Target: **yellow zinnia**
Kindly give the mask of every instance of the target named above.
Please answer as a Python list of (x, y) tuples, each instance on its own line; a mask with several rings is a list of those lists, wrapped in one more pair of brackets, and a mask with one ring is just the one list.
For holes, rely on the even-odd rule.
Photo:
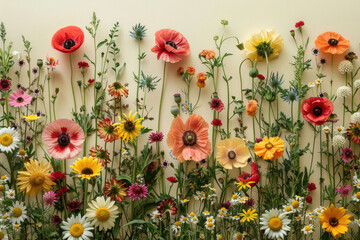
[(42, 117), (40, 117), (36, 115), (31, 115), (27, 116), (22, 116), (22, 117), (25, 121), (30, 122), (35, 121), (41, 118)]
[(258, 62), (263, 61), (267, 58), (266, 57), (270, 60), (279, 56), (279, 52), (282, 50), (284, 43), (284, 38), (280, 35), (275, 33), (274, 29), (266, 30), (262, 29), (260, 32), (253, 34), (251, 38), (246, 41), (244, 45), (246, 53), (246, 57), (251, 59), (253, 62), (256, 58)]
[(343, 208), (343, 207), (338, 208), (331, 204), (332, 205), (325, 210), (319, 215), (320, 221), (321, 226), (322, 224), (322, 228), (326, 230), (326, 232), (330, 232), (334, 238), (337, 238), (341, 236), (341, 234), (345, 234), (348, 230), (349, 226), (348, 224), (352, 221), (349, 218), (353, 217), (347, 213), (348, 210)]
[(216, 158), (219, 163), (226, 169), (238, 168), (247, 166), (248, 160), (251, 156), (248, 148), (243, 140), (239, 138), (235, 138), (233, 139), (226, 139), (221, 141), (217, 143), (217, 147), (218, 151)]
[(272, 137), (270, 138), (264, 137), (261, 142), (255, 144), (254, 149), (255, 154), (260, 157), (261, 157), (265, 160), (270, 160), (277, 159), (283, 155), (284, 151), (284, 141), (279, 137)]
[(17, 180), (19, 181), (17, 184), (21, 191), (26, 191), (26, 194), (31, 196), (37, 194), (41, 191), (50, 191), (55, 183), (51, 180), (50, 176), (50, 172), (52, 168), (48, 161), (45, 165), (42, 158), (40, 165), (38, 161), (30, 159), (30, 162), (24, 164), (27, 171), (19, 171)]
[(120, 123), (115, 123), (114, 126), (116, 126), (115, 130), (117, 135), (124, 141), (128, 142), (130, 138), (130, 142), (131, 140), (132, 142), (135, 137), (139, 136), (139, 134), (141, 130), (144, 126), (141, 125), (141, 120), (142, 122), (143, 118), (139, 118), (135, 120), (134, 120), (137, 114), (137, 112), (132, 115), (132, 109), (127, 117), (124, 113), (123, 116), (125, 118), (121, 119), (119, 116)]
[(93, 157), (89, 157), (89, 158), (84, 157), (83, 159), (79, 158), (78, 157), (78, 161), (74, 162), (72, 166), (70, 167), (72, 168), (74, 173), (79, 174), (79, 176), (82, 179), (86, 178), (90, 180), (92, 177), (99, 176), (102, 169), (101, 161), (100, 163), (97, 158), (93, 159)]

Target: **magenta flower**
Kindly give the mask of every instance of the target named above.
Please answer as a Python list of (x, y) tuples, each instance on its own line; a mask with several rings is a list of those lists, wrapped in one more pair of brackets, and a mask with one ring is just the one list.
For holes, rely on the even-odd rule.
[(14, 107), (20, 107), (25, 106), (31, 103), (32, 99), (32, 97), (25, 92), (23, 92), (20, 88), (18, 91), (14, 91), (9, 97), (9, 104)]
[(218, 98), (214, 97), (216, 98), (212, 98), (211, 103), (210, 101), (210, 106), (211, 110), (215, 110), (216, 112), (220, 112), (224, 109), (224, 105), (222, 101)]
[(338, 189), (337, 187), (336, 190), (338, 193), (339, 195), (340, 193), (340, 197), (348, 196), (351, 192), (352, 190), (351, 185), (340, 185)]
[(134, 201), (139, 198), (147, 198), (148, 191), (146, 186), (144, 185), (140, 185), (137, 183), (135, 183), (130, 186), (127, 192), (128, 194), (132, 199)]
[(162, 132), (159, 132), (155, 131), (157, 132), (152, 132), (150, 135), (148, 140), (151, 142), (149, 143), (160, 142), (162, 141), (164, 136)]
[(352, 160), (356, 157), (353, 152), (351, 148), (343, 148), (342, 151), (341, 157), (344, 162), (348, 162)]
[(43, 202), (45, 206), (52, 206), (57, 202), (56, 198), (56, 194), (52, 191), (50, 191), (44, 194), (43, 195)]
[(4, 78), (0, 80), (0, 91), (6, 91), (10, 89), (11, 85), (11, 81), (7, 80), (9, 79)]

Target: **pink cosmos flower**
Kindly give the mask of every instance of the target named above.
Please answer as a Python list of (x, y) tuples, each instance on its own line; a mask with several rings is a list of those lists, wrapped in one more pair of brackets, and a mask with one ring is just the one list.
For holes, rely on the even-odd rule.
[(174, 30), (168, 29), (163, 29), (155, 32), (155, 39), (156, 45), (150, 50), (157, 54), (157, 59), (161, 59), (166, 62), (175, 63), (181, 60), (181, 56), (185, 56), (189, 55), (190, 51), (190, 47), (188, 42), (186, 38), (180, 33)]
[(338, 189), (337, 187), (336, 190), (338, 193), (339, 195), (340, 193), (340, 197), (348, 196), (351, 192), (352, 190), (351, 185), (340, 185)]
[(148, 191), (146, 186), (144, 185), (140, 185), (137, 183), (135, 183), (130, 186), (127, 192), (128, 194), (132, 199), (134, 201), (139, 198), (147, 198)]
[(151, 142), (149, 143), (160, 142), (162, 141), (164, 136), (162, 132), (159, 132), (155, 131), (157, 132), (152, 132), (150, 135), (148, 140)]
[(50, 191), (44, 194), (43, 195), (43, 202), (45, 206), (50, 206), (54, 205), (57, 201), (56, 198), (56, 194), (52, 191)]
[(19, 91), (14, 91), (9, 97), (9, 104), (14, 107), (20, 107), (25, 106), (31, 103), (32, 99), (32, 97), (25, 92), (24, 93), (22, 89), (17, 90)]
[(53, 157), (60, 160), (73, 158), (79, 155), (82, 149), (83, 143), (85, 138), (84, 133), (82, 129), (78, 124), (73, 121), (66, 119), (59, 119), (47, 125), (44, 130), (42, 136), (43, 142), (46, 144), (48, 153)]

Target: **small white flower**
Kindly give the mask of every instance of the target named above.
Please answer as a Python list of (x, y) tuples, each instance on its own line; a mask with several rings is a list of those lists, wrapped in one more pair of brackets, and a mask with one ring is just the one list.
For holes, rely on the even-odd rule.
[(231, 219), (236, 221), (241, 219), (240, 218), (240, 217), (236, 215), (234, 216), (232, 216)]
[(336, 128), (335, 126), (334, 134), (338, 135), (342, 135), (346, 133), (347, 131), (345, 127), (341, 126), (337, 126)]
[(181, 214), (179, 221), (180, 219), (181, 224), (182, 222), (183, 224), (188, 222), (188, 218), (186, 216), (182, 215)]
[(359, 179), (355, 176), (354, 175), (353, 181), (353, 185), (359, 189), (360, 189), (360, 179)]
[(355, 112), (355, 113), (351, 115), (350, 120), (351, 124), (352, 123), (360, 122), (360, 112)]
[(13, 53), (11, 54), (15, 57), (16, 55), (19, 61), (20, 58), (20, 52), (15, 50), (11, 52)]
[(329, 126), (325, 126), (324, 125), (323, 130), (325, 134), (329, 134), (330, 132), (330, 127)]
[(159, 211), (157, 210), (154, 211), (150, 214), (152, 221), (156, 223), (160, 221), (161, 220), (161, 216)]
[(222, 235), (218, 234), (217, 233), (216, 238), (218, 240), (223, 240), (223, 239)]
[(208, 211), (204, 211), (202, 214), (205, 216), (209, 216), (210, 214), (210, 212)]
[(340, 135), (335, 135), (333, 138), (333, 143), (332, 143), (334, 147), (344, 147), (346, 143), (346, 138), (344, 136)]
[(245, 231), (244, 233), (242, 233), (238, 232), (233, 235), (233, 240), (243, 240), (246, 235)]
[(11, 199), (15, 199), (15, 191), (12, 189), (8, 189), (10, 190), (6, 191), (6, 194), (7, 198)]
[(5, 175), (4, 175), (2, 176), (1, 176), (0, 180), (0, 184), (4, 184), (8, 182), (9, 182), (9, 177)]
[(358, 192), (352, 196), (352, 200), (356, 202), (360, 202), (360, 192)]
[(179, 201), (183, 204), (190, 202), (189, 201), (188, 199), (184, 199)]
[(244, 196), (246, 197), (243, 197), (240, 199), (240, 203), (244, 204), (248, 201), (248, 197)]
[(190, 222), (194, 224), (197, 224), (199, 220), (198, 219), (195, 215), (194, 217), (192, 217), (190, 218)]
[(313, 231), (313, 226), (314, 225), (310, 224), (308, 225), (307, 225), (301, 230), (305, 235), (308, 234), (312, 233)]
[(238, 194), (234, 193), (231, 198), (230, 202), (232, 205), (236, 205), (240, 203), (240, 196)]
[(290, 214), (295, 212), (295, 211), (290, 203), (289, 205), (285, 205), (283, 206), (283, 210), (286, 214)]
[(319, 79), (315, 80), (315, 85), (318, 86), (322, 83), (322, 79), (318, 78)]
[(308, 85), (308, 87), (312, 88), (316, 86), (314, 82), (309, 82)]
[(360, 228), (360, 219), (354, 219), (354, 223), (356, 223)]
[(347, 97), (351, 95), (351, 88), (348, 86), (342, 86), (338, 88), (336, 93), (337, 97), (342, 98)]
[(205, 224), (206, 229), (211, 231), (212, 230), (215, 228), (215, 224), (214, 221), (206, 221)]
[(353, 84), (353, 85), (355, 89), (359, 89), (360, 87), (360, 79), (356, 80), (355, 80)]
[(338, 66), (338, 70), (341, 74), (350, 73), (353, 71), (353, 65), (351, 61), (347, 60), (344, 60), (340, 62)]
[(27, 217), (26, 205), (25, 207), (24, 203), (19, 203), (21, 202), (16, 201), (10, 209), (12, 216), (11, 220), (13, 224), (14, 223), (19, 224), (23, 222)]

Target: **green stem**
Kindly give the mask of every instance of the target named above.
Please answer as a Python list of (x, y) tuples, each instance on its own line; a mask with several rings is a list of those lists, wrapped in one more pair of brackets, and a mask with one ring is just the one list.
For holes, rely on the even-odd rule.
[[(75, 108), (74, 112), (77, 113), (77, 108), (75, 94), (73, 82), (73, 73), (72, 60), (71, 53), (69, 53), (70, 70), (70, 78), (72, 91), (74, 104), (74, 108)], [(51, 115), (51, 110), (50, 113)]]
[(49, 74), (47, 78), (48, 82), (48, 96), (49, 106), (49, 110), (50, 122), (52, 122), (52, 116), (51, 105), (51, 101), (50, 86), (50, 79)]

